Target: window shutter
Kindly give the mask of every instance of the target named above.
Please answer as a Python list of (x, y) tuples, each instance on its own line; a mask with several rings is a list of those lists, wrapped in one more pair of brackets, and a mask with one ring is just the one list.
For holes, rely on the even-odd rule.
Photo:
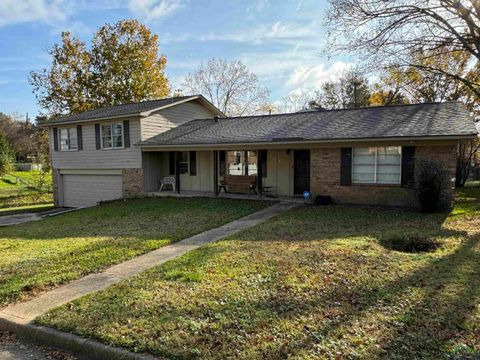
[(414, 181), (414, 168), (415, 146), (403, 146), (402, 149), (401, 172), (401, 185), (404, 187), (409, 187), (413, 185)]
[(175, 175), (175, 156), (174, 152), (170, 151), (169, 154), (169, 175)]
[(352, 148), (350, 147), (343, 147), (345, 148), (341, 148), (341, 166), (340, 181), (340, 185), (345, 186), (350, 186), (352, 183)]
[(58, 151), (59, 150), (58, 133), (58, 128), (55, 127), (51, 130), (53, 130), (53, 139), (54, 151)]
[(190, 151), (189, 154), (190, 175), (192, 176), (196, 176), (197, 173), (196, 172), (197, 167), (196, 164), (196, 151)]
[(77, 137), (78, 151), (82, 151), (83, 149), (83, 142), (82, 131), (82, 127), (81, 125), (77, 125)]
[(262, 177), (266, 178), (267, 176), (267, 157), (268, 151), (266, 150), (259, 150), (258, 153), (260, 160), (261, 171)]
[(125, 148), (129, 148), (130, 146), (130, 135), (129, 120), (124, 120), (123, 123), (124, 141), (124, 146)]
[(226, 175), (226, 151), (219, 151), (219, 168), (220, 176), (222, 176)]
[(100, 124), (95, 124), (95, 137), (96, 149), (99, 150), (101, 149), (100, 129)]

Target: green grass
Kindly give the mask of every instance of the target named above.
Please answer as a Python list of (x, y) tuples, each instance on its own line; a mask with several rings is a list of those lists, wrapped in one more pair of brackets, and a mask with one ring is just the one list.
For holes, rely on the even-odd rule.
[(190, 236), (208, 229), (222, 225), (232, 220), (251, 213), (268, 205), (262, 202), (221, 199), (202, 199), (151, 198), (115, 202), (92, 208), (77, 211), (35, 222), (0, 228), (0, 307), (13, 301), (26, 298), (38, 292), (78, 278), (87, 274), (100, 271), (106, 267)]
[[(39, 180), (41, 176), (41, 171), (14, 171), (10, 172), (0, 179), (0, 191), (3, 190), (14, 189), (26, 187), (29, 185), (35, 186), (35, 185)], [(51, 184), (51, 173), (46, 175), (45, 180), (46, 183)]]
[(44, 204), (40, 204), (23, 206), (14, 207), (10, 208), (0, 208), (0, 216), (11, 215), (23, 213), (41, 212), (44, 211), (53, 209), (55, 207), (53, 203), (48, 203)]
[[(103, 291), (83, 297), (51, 312), (38, 319), (38, 323), (78, 334), (135, 351), (180, 359), (229, 358), (259, 359), (378, 358), (401, 359), (478, 358), (480, 354), (480, 192), (471, 188), (461, 191), (456, 208), (449, 214), (422, 214), (398, 209), (354, 206), (303, 207), (297, 208), (226, 240), (206, 246)], [(435, 239), (442, 245), (432, 253), (407, 253), (385, 249), (381, 240), (401, 236), (416, 235)]]
[(15, 172), (11, 172), (0, 179), (0, 208), (10, 208), (15, 207), (50, 203), (53, 201), (53, 197), (51, 189), (52, 180), (51, 173), (45, 174), (44, 182), (42, 189), (38, 189), (41, 172), (39, 171), (31, 171), (27, 172), (17, 171)]

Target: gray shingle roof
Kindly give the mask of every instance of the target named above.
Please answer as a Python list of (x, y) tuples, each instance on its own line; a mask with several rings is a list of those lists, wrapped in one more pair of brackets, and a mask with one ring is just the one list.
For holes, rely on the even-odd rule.
[(360, 108), (358, 109), (305, 112), (285, 114), (195, 120), (144, 141), (139, 144), (143, 146), (168, 145), (202, 145), (291, 141), (297, 142), (315, 140), (348, 140), (372, 138), (422, 137), (449, 136), (472, 136), (477, 133), (473, 120), (463, 104), (456, 102), (449, 102)]
[(181, 102), (190, 99), (202, 97), (198, 95), (188, 95), (190, 96), (185, 96), (146, 101), (135, 103), (126, 104), (109, 106), (96, 109), (77, 114), (67, 115), (63, 116), (56, 120), (48, 123), (51, 124), (69, 122), (73, 122), (117, 117), (130, 116), (128, 115), (134, 116), (139, 115), (143, 112), (149, 111), (169, 105)]

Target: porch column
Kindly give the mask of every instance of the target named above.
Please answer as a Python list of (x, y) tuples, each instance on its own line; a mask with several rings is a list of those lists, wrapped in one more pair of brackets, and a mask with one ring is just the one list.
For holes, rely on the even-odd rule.
[(263, 194), (263, 181), (262, 162), (263, 150), (257, 150), (257, 190), (259, 195), (262, 196)]
[(180, 154), (179, 152), (175, 152), (174, 154), (175, 164), (175, 183), (176, 191), (179, 195), (180, 191)]
[(249, 175), (248, 160), (248, 151), (244, 151), (244, 167), (245, 165), (244, 171), (245, 175)]
[(213, 151), (214, 163), (213, 170), (214, 190), (215, 196), (218, 196), (219, 194), (218, 178), (219, 174), (219, 161), (218, 156), (219, 158), (218, 151), (216, 150)]

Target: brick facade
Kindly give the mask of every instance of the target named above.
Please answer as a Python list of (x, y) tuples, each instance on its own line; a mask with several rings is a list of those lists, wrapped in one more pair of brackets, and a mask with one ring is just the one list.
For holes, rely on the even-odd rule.
[(130, 169), (122, 169), (122, 187), (123, 197), (130, 197), (142, 194), (144, 190), (144, 186), (143, 169), (141, 168), (134, 168)]
[[(311, 163), (310, 188), (313, 195), (330, 195), (335, 203), (347, 203), (379, 205), (408, 206), (416, 206), (416, 202), (410, 189), (403, 188), (399, 185), (377, 185), (377, 184), (341, 186), (340, 181), (341, 147), (333, 147), (331, 148), (317, 148), (311, 149)], [(451, 176), (453, 189), (455, 176), (456, 160), (456, 145), (448, 145), (444, 146), (416, 146), (416, 158), (420, 157), (433, 158), (442, 161), (447, 167)]]

